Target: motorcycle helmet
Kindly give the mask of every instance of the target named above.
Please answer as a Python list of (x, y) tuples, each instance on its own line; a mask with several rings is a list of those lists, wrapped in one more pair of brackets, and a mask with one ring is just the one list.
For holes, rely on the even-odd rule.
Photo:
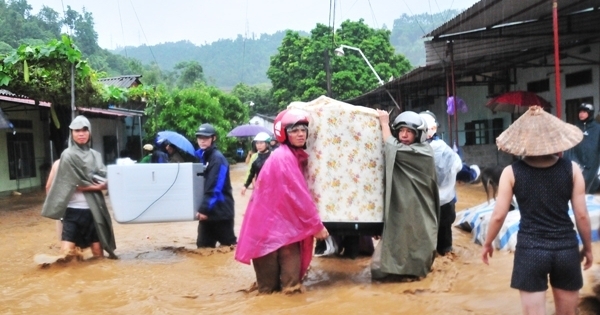
[(434, 113), (428, 110), (427, 110), (420, 113), (419, 114), (423, 120), (424, 120), (427, 125), (427, 139), (431, 138), (436, 134), (438, 125), (436, 117)]
[(405, 111), (398, 115), (395, 119), (392, 125), (392, 129), (396, 135), (393, 136), (397, 137), (400, 128), (405, 127), (414, 130), (416, 134), (415, 142), (424, 143), (427, 139), (427, 126), (426, 122), (422, 119), (420, 115), (415, 112), (411, 111)]
[(287, 133), (286, 129), (294, 126), (300, 124), (308, 125), (309, 123), (308, 117), (309, 115), (308, 113), (302, 110), (293, 108), (295, 109), (287, 109), (283, 111), (278, 114), (274, 121), (274, 134), (276, 139), (279, 143), (283, 143), (288, 140)]
[(254, 137), (253, 141), (257, 141), (268, 142), (266, 143), (270, 142), (271, 138), (271, 137), (268, 133), (264, 132), (260, 132)]

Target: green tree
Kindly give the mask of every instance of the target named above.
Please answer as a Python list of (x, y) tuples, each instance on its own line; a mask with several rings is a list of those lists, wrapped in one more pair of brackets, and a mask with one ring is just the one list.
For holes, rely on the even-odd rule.
[(193, 86), (194, 84), (204, 82), (204, 78), (203, 69), (201, 65), (196, 61), (184, 61), (176, 64), (174, 68), (176, 70), (179, 77), (177, 81), (177, 86), (180, 88), (185, 88)]
[(191, 88), (169, 90), (162, 84), (155, 89), (147, 88), (134, 88), (128, 97), (144, 97), (149, 101), (145, 112), (147, 119), (145, 130), (150, 139), (160, 131), (165, 130), (173, 130), (185, 135), (191, 142), (195, 144), (195, 132), (201, 123), (212, 123), (218, 131), (218, 147), (229, 156), (234, 156), (236, 139), (226, 136), (233, 126), (246, 121), (248, 116), (247, 110), (237, 97), (225, 93), (216, 88), (203, 85), (198, 83)]
[(71, 39), (67, 36), (63, 36), (61, 40), (52, 40), (48, 44), (36, 46), (23, 45), (6, 56), (0, 63), (0, 85), (18, 95), (26, 95), (32, 99), (48, 101), (52, 103), (51, 109), (53, 121), (51, 132), (51, 137), (60, 149), (68, 133), (68, 125), (71, 120), (71, 68), (75, 69), (75, 93), (77, 100), (77, 106), (92, 106), (101, 107), (106, 105), (107, 97), (103, 97), (102, 85), (97, 82), (95, 73), (83, 59), (79, 50), (73, 46)]
[(293, 101), (308, 101), (327, 93), (327, 78), (325, 68), (325, 52), (329, 54), (332, 74), (332, 96), (340, 100), (352, 98), (377, 87), (379, 82), (358, 51), (346, 51), (345, 57), (334, 57), (334, 49), (341, 44), (359, 48), (365, 55), (381, 78), (398, 77), (412, 69), (410, 63), (403, 55), (396, 54), (389, 41), (390, 31), (381, 29), (377, 30), (370, 28), (362, 19), (356, 22), (344, 21), (336, 32), (335, 43), (333, 43), (331, 30), (326, 25), (318, 24), (311, 32), (310, 37), (302, 37), (296, 32), (288, 31), (276, 55), (271, 58), (271, 65), (267, 73), (273, 85), (272, 91), (274, 99), (281, 109)]
[(399, 18), (394, 20), (390, 41), (397, 51), (405, 55), (413, 65), (425, 65), (425, 57), (424, 36), (447, 21), (452, 17), (456, 16), (461, 11), (455, 10), (447, 10), (438, 13), (432, 14), (427, 13), (415, 15), (410, 15), (403, 14)]
[[(240, 99), (244, 105), (249, 106), (249, 118), (256, 114), (260, 114), (272, 116), (276, 115), (279, 109), (272, 97), (270, 86), (263, 85), (261, 86), (250, 86), (243, 83), (238, 83), (230, 93)], [(251, 107), (250, 104), (254, 104)]]
[(75, 42), (83, 53), (87, 55), (90, 55), (96, 52), (99, 48), (97, 41), (98, 39), (98, 35), (94, 28), (94, 22), (92, 13), (88, 12), (83, 7), (82, 14), (80, 14), (69, 6), (68, 5), (65, 13), (65, 17), (63, 21), (74, 33), (73, 37)]

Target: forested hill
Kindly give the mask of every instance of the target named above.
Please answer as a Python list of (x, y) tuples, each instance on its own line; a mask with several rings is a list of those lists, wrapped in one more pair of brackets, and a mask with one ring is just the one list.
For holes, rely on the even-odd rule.
[[(230, 88), (241, 82), (251, 85), (263, 83), (269, 83), (266, 73), (270, 62), (270, 57), (276, 53), (281, 41), (285, 35), (285, 31), (280, 31), (274, 34), (264, 34), (254, 38), (245, 38), (239, 34), (235, 40), (223, 39), (206, 45), (198, 46), (188, 41), (183, 41), (172, 43), (164, 43), (152, 46), (127, 47), (113, 52), (140, 60), (144, 64), (150, 64), (156, 62), (161, 69), (170, 71), (177, 63), (192, 60), (199, 62), (203, 69), (205, 77), (209, 83), (222, 88)], [(413, 66), (423, 65), (425, 61), (425, 54), (422, 36), (440, 25), (460, 12), (454, 9), (435, 14), (403, 15), (394, 21), (392, 32), (390, 40), (397, 52), (406, 56)], [(310, 36), (306, 33), (299, 32), (304, 36)]]
[(244, 38), (240, 35), (235, 39), (222, 39), (207, 45), (198, 46), (188, 41), (181, 41), (173, 43), (164, 43), (152, 46), (127, 47), (114, 52), (140, 60), (144, 64), (157, 63), (162, 70), (172, 70), (177, 63), (191, 60), (198, 61), (203, 69), (204, 75), (209, 83), (224, 88), (231, 88), (241, 82), (251, 85), (269, 82), (266, 74), (270, 61), (270, 56), (275, 54), (285, 34), (284, 30), (271, 35), (263, 34), (256, 38)]

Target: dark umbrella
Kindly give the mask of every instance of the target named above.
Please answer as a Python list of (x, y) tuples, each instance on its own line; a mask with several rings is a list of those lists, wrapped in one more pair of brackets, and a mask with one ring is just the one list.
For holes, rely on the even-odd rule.
[(261, 132), (265, 132), (272, 136), (273, 132), (265, 127), (258, 125), (242, 125), (235, 128), (228, 133), (227, 136), (234, 137), (253, 137), (257, 135), (257, 134)]
[(170, 143), (193, 156), (194, 156), (195, 150), (191, 142), (184, 136), (176, 132), (172, 131), (162, 131), (158, 132), (156, 142), (160, 143), (166, 140)]
[(532, 92), (520, 91), (510, 91), (502, 94), (490, 100), (485, 106), (494, 112), (506, 112), (518, 114), (522, 114), (528, 110), (529, 106), (538, 105), (545, 109), (548, 109), (552, 107), (550, 103), (543, 98)]

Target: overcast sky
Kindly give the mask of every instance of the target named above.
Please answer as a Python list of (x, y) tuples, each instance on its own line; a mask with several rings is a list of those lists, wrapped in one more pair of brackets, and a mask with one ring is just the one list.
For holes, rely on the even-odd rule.
[[(239, 34), (271, 34), (277, 31), (287, 29), (309, 31), (315, 27), (316, 23), (329, 24), (330, 1), (325, 0), (167, 0), (27, 0), (33, 8), (33, 14), (37, 14), (43, 4), (61, 13), (68, 6), (81, 13), (83, 7), (93, 14), (100, 47), (111, 49), (126, 45), (136, 46), (144, 44), (150, 45), (187, 40), (199, 45), (210, 43), (219, 39), (234, 39)], [(367, 24), (376, 28), (385, 25), (391, 30), (394, 20), (404, 14), (436, 13), (448, 9), (465, 10), (479, 0), (336, 0), (335, 24), (337, 28), (343, 20), (363, 18)]]

